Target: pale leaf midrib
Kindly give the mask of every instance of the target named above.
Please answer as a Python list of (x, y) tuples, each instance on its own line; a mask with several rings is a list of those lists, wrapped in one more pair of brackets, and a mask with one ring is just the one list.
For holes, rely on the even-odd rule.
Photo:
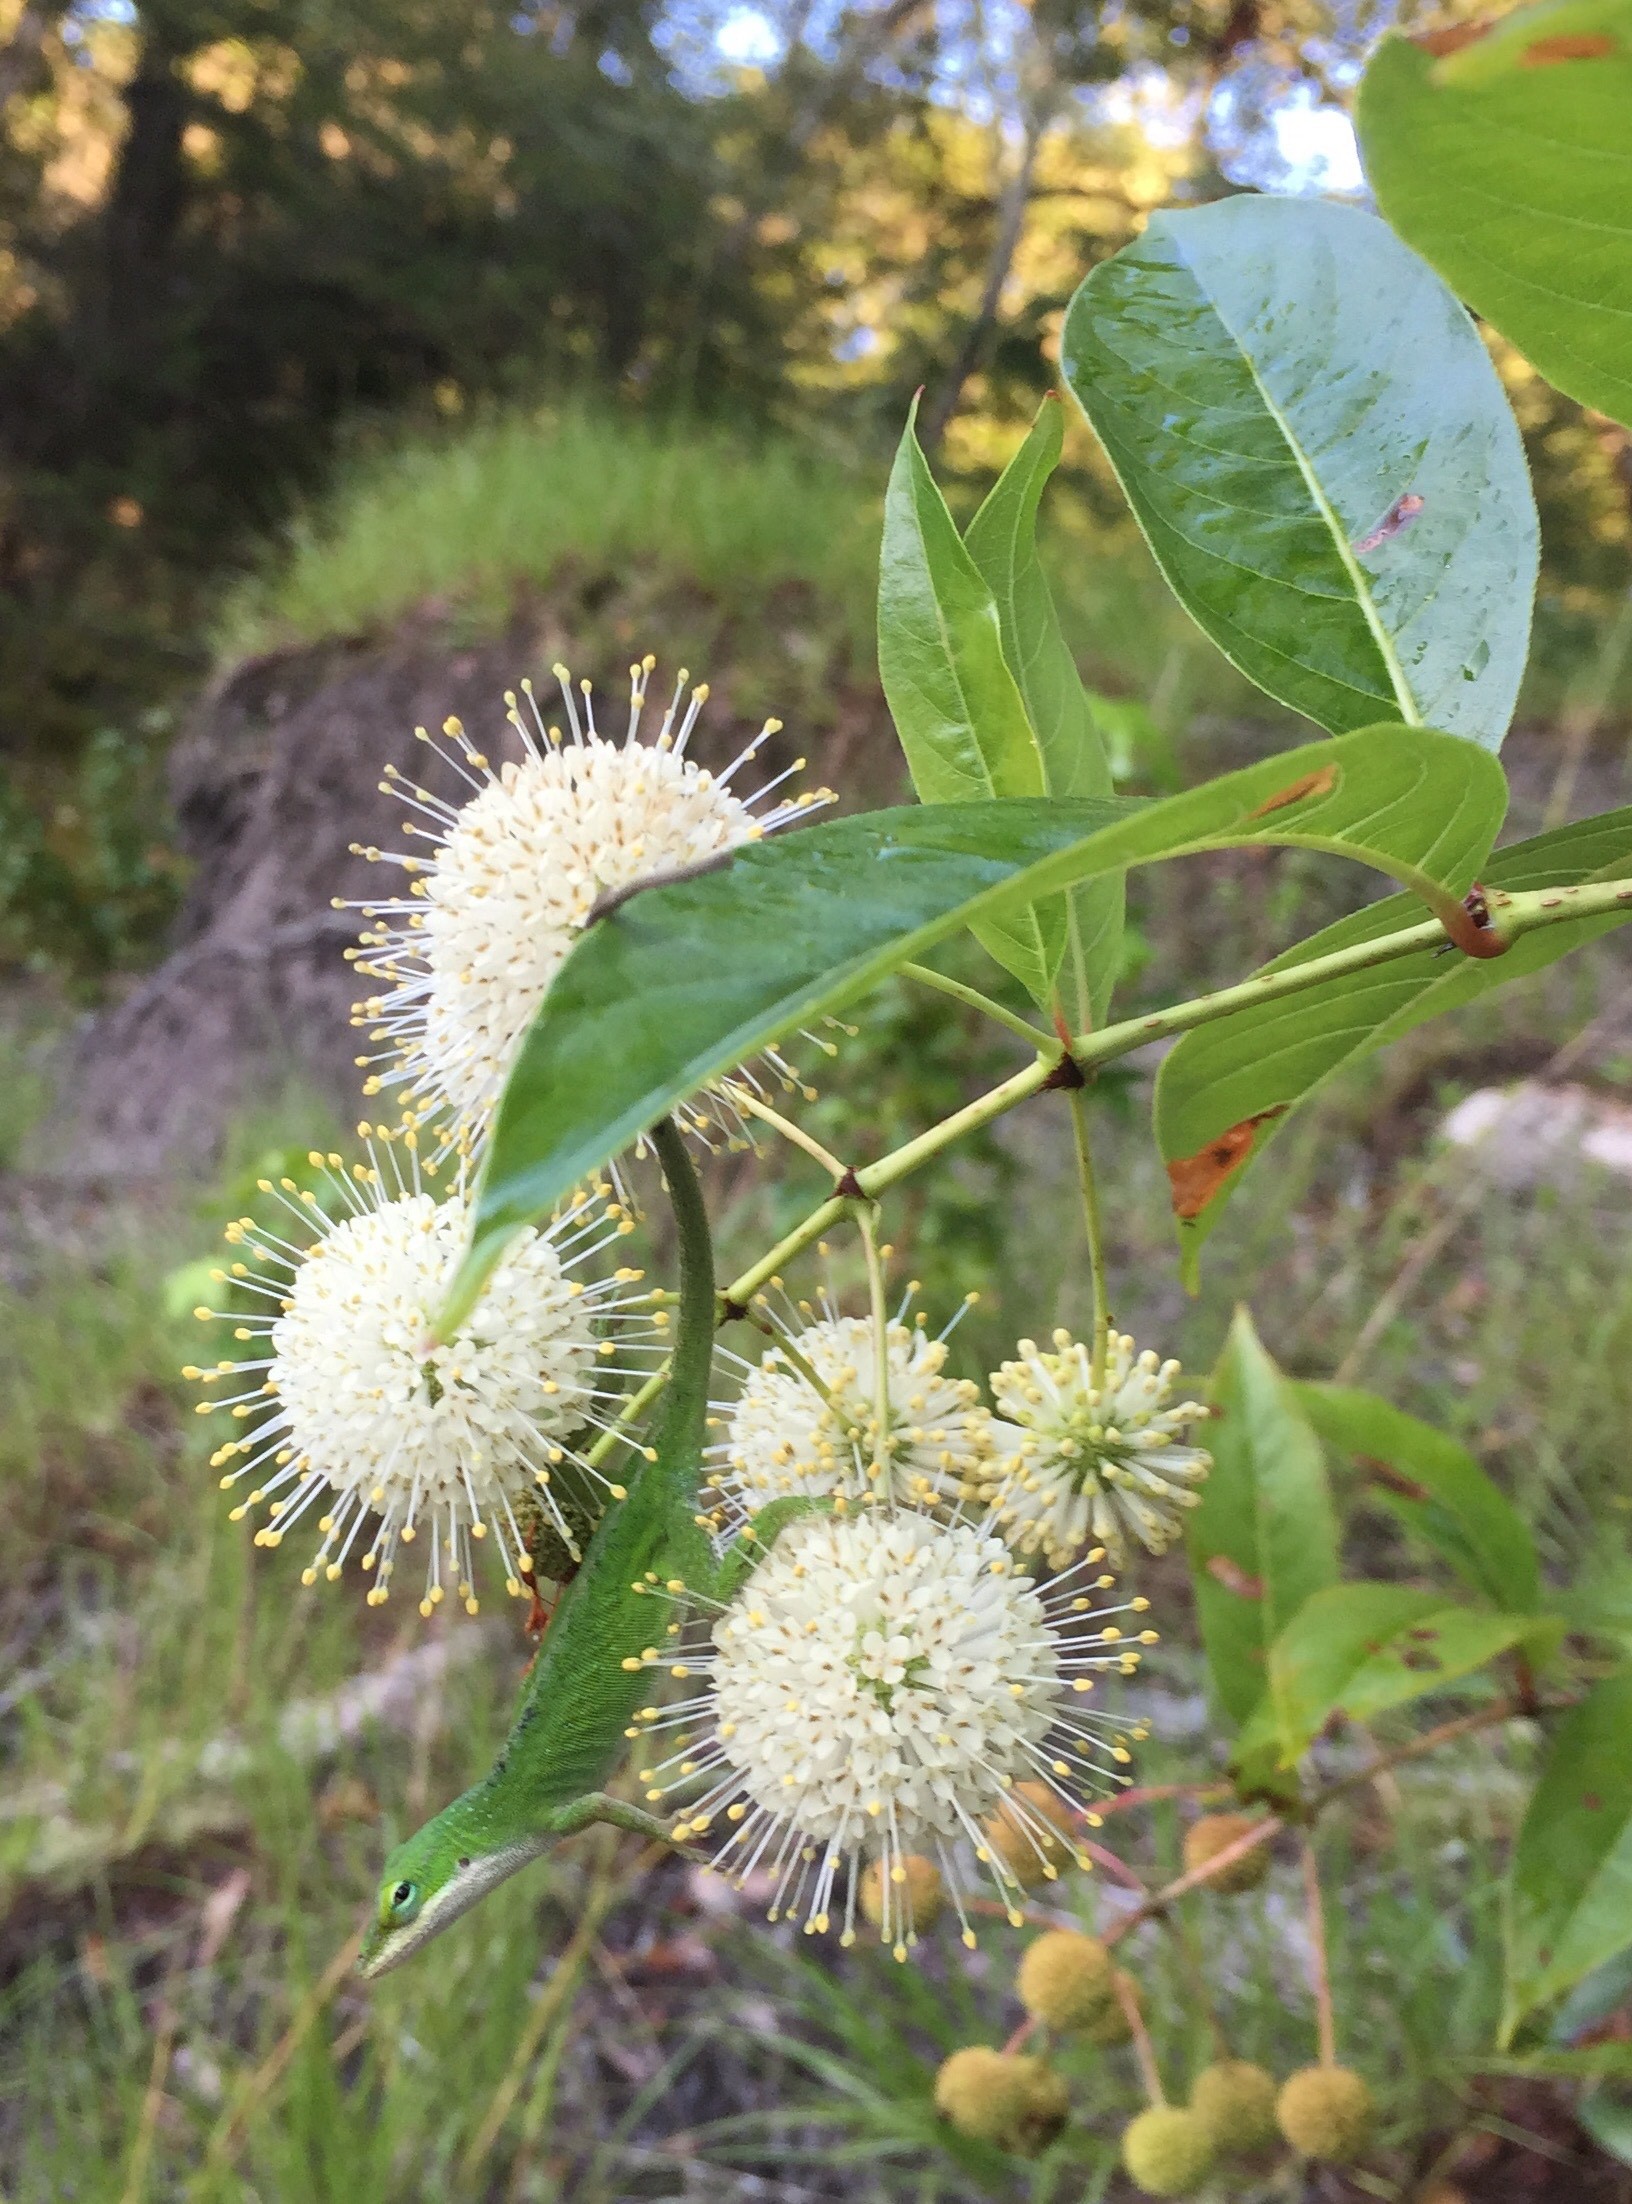
[(1187, 257), (1183, 263), (1250, 376), (1263, 405), (1283, 437), (1349, 577), (1356, 598), (1382, 660), (1404, 722), (1417, 727), (1426, 723), (1371, 593), (1367, 579), (1308, 456), (1285, 413), (1264, 382), (1255, 359), (1212, 292)]

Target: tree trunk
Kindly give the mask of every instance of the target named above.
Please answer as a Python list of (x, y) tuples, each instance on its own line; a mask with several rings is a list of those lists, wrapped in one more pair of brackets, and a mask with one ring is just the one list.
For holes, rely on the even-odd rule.
[(983, 361), (996, 325), (1002, 296), (1020, 240), (1029, 206), (1038, 150), (1045, 125), (1043, 116), (1036, 109), (1027, 114), (1019, 162), (998, 203), (998, 225), (989, 259), (980, 302), (944, 382), (919, 421), (919, 439), (927, 452), (937, 448), (959, 403), (964, 387)]
[(147, 19), (138, 64), (122, 95), (128, 120), (104, 214), (106, 333), (108, 342), (124, 351), (137, 345), (165, 298), (169, 265), (187, 194), (182, 145), (190, 98), (176, 67), (186, 50), (166, 23)]

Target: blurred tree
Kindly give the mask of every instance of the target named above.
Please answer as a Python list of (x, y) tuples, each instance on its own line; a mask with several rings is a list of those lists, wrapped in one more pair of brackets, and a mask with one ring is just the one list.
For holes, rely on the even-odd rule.
[[(743, 265), (710, 249), (722, 179), (707, 112), (673, 85), (640, 0), (513, 10), (449, 0), (142, 0), (130, 23), (25, 10), (0, 58), (0, 83), (14, 86), (0, 199), (0, 443), (5, 539), (0, 561), (11, 691), (3, 699), (8, 746), (50, 744), (81, 729), (86, 708), (133, 694), (119, 608), (127, 606), (161, 689), (193, 601), (187, 587), (316, 475), (341, 416), (433, 393), (444, 409), (545, 365), (657, 390), (683, 372), (690, 394), (730, 388), (738, 403), (773, 386), (780, 364), (774, 333)], [(167, 572), (182, 595), (174, 617), (153, 622), (155, 584)]]
[[(0, 813), (33, 818), (29, 882), (78, 857), (56, 819), (92, 734), (110, 723), (152, 747), (167, 703), (204, 665), (207, 607), (220, 578), (325, 470), (342, 426), (432, 405), (451, 415), (482, 394), (575, 379), (653, 402), (884, 444), (921, 386), (924, 430), (954, 474), (989, 473), (1052, 378), (1063, 308), (1085, 268), (1127, 242), (1156, 206), (1249, 185), (1310, 185), (1279, 126), (1293, 112), (1342, 151), (1341, 107), (1394, 0), (668, 0), (0, 0)], [(1629, 512), (1601, 438), (1573, 406), (1505, 362), (1530, 440), (1555, 563), (1599, 599), (1624, 555)], [(1116, 499), (1087, 436), (1077, 446), (1093, 494)], [(1435, 13), (1476, 13), (1488, 0), (1436, 0)]]

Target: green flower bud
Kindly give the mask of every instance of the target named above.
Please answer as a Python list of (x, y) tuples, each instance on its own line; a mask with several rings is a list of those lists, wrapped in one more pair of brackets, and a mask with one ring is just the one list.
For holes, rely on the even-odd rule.
[(1050, 1930), (1037, 1937), (1026, 1949), (1019, 1966), (1016, 1988), (1020, 2001), (1030, 2015), (1053, 2029), (1068, 2030), (1082, 2027), (1100, 2017), (1107, 2002), (1114, 2000), (1114, 1972), (1107, 1947), (1094, 1937), (1068, 1930)]
[(1066, 2123), (1069, 2113), (1069, 2094), (1064, 2079), (1037, 2057), (1022, 2056), (1016, 2062), (1026, 2070), (1023, 2081), (1025, 2099), (1014, 2146), (1022, 2155), (1035, 2155), (1054, 2141)]
[(1214, 2164), (1214, 2149), (1204, 2126), (1194, 2112), (1173, 2106), (1151, 2106), (1135, 2118), (1126, 2129), (1121, 2143), (1124, 2166), (1137, 2186), (1151, 2196), (1166, 2198), (1188, 2196), (1206, 2179)]
[(1277, 2133), (1275, 2079), (1263, 2068), (1247, 2061), (1224, 2060), (1209, 2066), (1198, 2075), (1191, 2093), (1190, 2107), (1206, 2129), (1216, 2151), (1222, 2154), (1249, 2154), (1275, 2141)]
[(972, 2045), (954, 2052), (943, 2063), (937, 2075), (934, 2096), (937, 2109), (961, 2134), (1028, 2155), (1044, 2147), (1057, 2134), (1068, 2114), (1068, 2096), (1062, 2079), (1037, 2058)]
[[(1237, 1814), (1218, 1814), (1201, 1817), (1186, 1833), (1183, 1848), (1183, 1860), (1186, 1873), (1203, 1867), (1258, 1826), (1257, 1817)], [(1244, 1855), (1239, 1861), (1208, 1881), (1208, 1888), (1223, 1894), (1239, 1894), (1259, 1887), (1268, 1871), (1269, 1849), (1267, 1842)]]
[(1081, 2033), (1090, 2044), (1102, 2048), (1113, 2048), (1131, 2040), (1132, 2029), (1115, 1985), (1120, 1982), (1128, 1983), (1131, 1979), (1119, 1969), (1112, 1976), (1111, 1994), (1097, 2014), (1082, 2026)]
[(1280, 2088), (1275, 2113), (1282, 2136), (1304, 2157), (1342, 2164), (1352, 2160), (1362, 2151), (1370, 2130), (1373, 2108), (1370, 2090), (1359, 2075), (1342, 2067), (1315, 2066), (1297, 2072)]
[[(903, 1855), (898, 1863), (904, 1874), (895, 1888), (890, 1917), (904, 1919), (915, 1931), (929, 1929), (944, 1908), (944, 1889), (939, 1869), (932, 1860), (920, 1855)], [(863, 1869), (860, 1884), (860, 1905), (864, 1916), (874, 1927), (882, 1927), (885, 1918), (884, 1861), (875, 1859)]]
[(1038, 1780), (1016, 1782), (1010, 1794), (1018, 1810), (1002, 1805), (984, 1827), (985, 1844), (1010, 1879), (1029, 1889), (1076, 1863), (1076, 1849), (1070, 1810), (1051, 1788)]
[(1014, 2132), (1023, 2113), (1025, 2089), (1017, 2057), (986, 2046), (969, 2046), (953, 2052), (941, 2065), (935, 2082), (934, 2099), (937, 2110), (963, 2135), (1001, 2144)]

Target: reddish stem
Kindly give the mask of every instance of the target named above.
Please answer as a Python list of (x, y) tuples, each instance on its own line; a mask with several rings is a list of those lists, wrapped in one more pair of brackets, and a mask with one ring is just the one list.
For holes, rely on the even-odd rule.
[(1306, 1834), (1303, 1844), (1303, 1866), (1310, 1944), (1311, 1979), (1316, 2005), (1320, 2065), (1329, 2068), (1336, 2065), (1335, 2021), (1329, 1973), (1323, 1902), (1313, 1842)]

